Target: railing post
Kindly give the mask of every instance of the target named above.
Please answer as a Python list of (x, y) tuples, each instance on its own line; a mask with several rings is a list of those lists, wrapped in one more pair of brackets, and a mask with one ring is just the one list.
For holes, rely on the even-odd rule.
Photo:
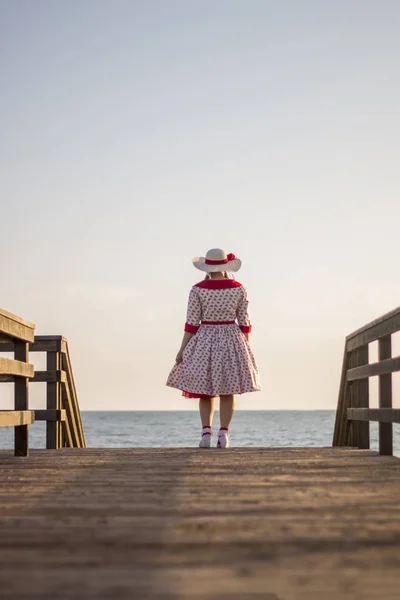
[[(352, 408), (369, 408), (369, 377), (355, 381), (353, 381), (351, 385), (351, 404)], [(363, 449), (370, 449), (370, 429), (369, 422), (357, 421), (352, 421), (352, 425), (351, 446)], [(366, 344), (353, 351), (352, 356), (352, 367), (356, 367), (368, 364), (369, 358), (368, 344)]]
[[(379, 422), (379, 453), (382, 455), (393, 455), (393, 424)], [(392, 374), (379, 375), (379, 408), (392, 408)], [(379, 361), (393, 357), (392, 356), (392, 352), (391, 335), (388, 335), (379, 339)]]
[[(348, 408), (354, 408), (356, 405), (355, 390), (354, 381), (349, 381), (347, 387), (347, 398), (348, 398), (346, 403)], [(356, 428), (356, 422), (352, 421), (351, 420), (350, 425), (348, 438), (349, 440), (349, 445), (352, 447), (358, 447), (358, 438), (356, 439), (358, 431)], [(348, 365), (349, 369), (355, 367), (356, 359), (355, 350), (349, 352), (349, 358)], [(347, 413), (346, 418), (347, 420)]]
[[(63, 439), (61, 422), (57, 420), (58, 421), (48, 421), (46, 425), (46, 449), (57, 449), (63, 447)], [(61, 387), (59, 382), (47, 382), (47, 390), (46, 392), (47, 398), (46, 409), (61, 409)], [(61, 369), (61, 353), (59, 352), (47, 351), (47, 363), (46, 367), (48, 371), (56, 371)]]
[[(15, 396), (14, 405), (15, 410), (28, 410), (29, 406), (29, 379), (25, 377), (16, 377), (14, 385), (15, 389), (14, 392)], [(15, 426), (14, 433), (15, 456), (28, 456), (29, 450), (29, 438), (28, 425)], [(14, 346), (14, 359), (20, 361), (29, 363), (29, 346), (28, 342), (16, 340)]]
[(349, 430), (347, 417), (348, 397), (348, 392), (347, 371), (349, 367), (349, 361), (350, 355), (347, 349), (347, 345), (345, 344), (344, 354), (343, 358), (338, 400), (335, 423), (333, 441), (333, 446), (346, 446), (349, 442)]

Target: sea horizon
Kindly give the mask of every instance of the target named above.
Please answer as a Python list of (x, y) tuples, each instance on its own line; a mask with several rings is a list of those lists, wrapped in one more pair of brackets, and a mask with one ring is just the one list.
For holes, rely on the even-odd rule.
[[(93, 409), (81, 409), (81, 413), (87, 413), (94, 412), (92, 413), (105, 412), (123, 412), (127, 413), (136, 412), (156, 413), (189, 412), (198, 412), (198, 408), (190, 409), (187, 408), (183, 409), (103, 409), (99, 410)], [(234, 413), (241, 412), (336, 412), (336, 409), (292, 409), (288, 408), (276, 409), (245, 409), (237, 408)], [(214, 412), (218, 412), (218, 408), (216, 408)]]

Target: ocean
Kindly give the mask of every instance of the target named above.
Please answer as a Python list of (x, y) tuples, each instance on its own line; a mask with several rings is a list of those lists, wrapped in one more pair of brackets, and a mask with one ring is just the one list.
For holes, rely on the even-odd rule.
[[(200, 425), (198, 411), (157, 411), (101, 412), (83, 411), (82, 417), (86, 440), (89, 447), (119, 448), (124, 447), (197, 447), (200, 436)], [(239, 411), (235, 412), (230, 429), (231, 447), (326, 447), (332, 445), (335, 411)], [(39, 422), (30, 426), (30, 448), (45, 448), (45, 423)], [(0, 448), (13, 448), (13, 428), (0, 428)], [(371, 423), (371, 448), (376, 450), (378, 446), (378, 423)], [(400, 457), (400, 428), (394, 425), (394, 446), (396, 455)], [(214, 417), (214, 433), (218, 430), (219, 416), (217, 411)], [(212, 442), (216, 444), (216, 434)]]

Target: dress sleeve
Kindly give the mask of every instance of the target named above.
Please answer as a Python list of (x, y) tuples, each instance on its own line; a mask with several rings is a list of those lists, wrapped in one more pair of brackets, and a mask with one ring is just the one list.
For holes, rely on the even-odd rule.
[(250, 333), (252, 329), (250, 322), (250, 317), (248, 309), (248, 303), (249, 303), (248, 299), (247, 290), (242, 286), (243, 295), (239, 303), (237, 310), (237, 317), (238, 323), (240, 328), (243, 333)]
[(197, 290), (194, 286), (190, 291), (187, 310), (187, 314), (185, 326), (185, 330), (186, 332), (195, 334), (198, 330), (201, 319), (201, 304), (199, 295)]

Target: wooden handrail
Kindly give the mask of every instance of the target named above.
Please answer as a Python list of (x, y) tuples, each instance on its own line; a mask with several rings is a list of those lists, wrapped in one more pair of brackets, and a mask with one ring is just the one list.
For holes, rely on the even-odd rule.
[(346, 337), (346, 342), (347, 350), (350, 351), (359, 347), (377, 340), (387, 335), (390, 335), (399, 331), (400, 329), (400, 306), (392, 311), (365, 325), (347, 336)]
[[(341, 379), (333, 439), (333, 446), (352, 446), (362, 448), (369, 448), (370, 444), (369, 431), (369, 421), (379, 421), (379, 454), (393, 455), (393, 423), (400, 423), (400, 410), (392, 408), (392, 374), (400, 370), (400, 357), (392, 357), (392, 335), (400, 330), (400, 306), (394, 310), (371, 322), (346, 337)], [(369, 378), (373, 376), (379, 376), (379, 409), (369, 409)], [(379, 361), (374, 363), (369, 363), (369, 344), (378, 340), (379, 354)]]
[(27, 342), (33, 342), (35, 325), (34, 324), (0, 308), (0, 338), (7, 340), (11, 339), (20, 340)]
[[(39, 382), (46, 382), (46, 409), (32, 411), (35, 421), (46, 421), (46, 448), (51, 449), (65, 447), (73, 447), (84, 448), (86, 444), (71, 363), (67, 339), (62, 336), (34, 336), (26, 346), (30, 352), (45, 352), (47, 369), (43, 371), (29, 372), (29, 378), (32, 383)], [(0, 346), (0, 352), (14, 352), (17, 345), (16, 340), (8, 337), (8, 341), (1, 341)], [(12, 381), (15, 374), (5, 374), (3, 380)], [(2, 361), (9, 360), (0, 358), (0, 378)]]

